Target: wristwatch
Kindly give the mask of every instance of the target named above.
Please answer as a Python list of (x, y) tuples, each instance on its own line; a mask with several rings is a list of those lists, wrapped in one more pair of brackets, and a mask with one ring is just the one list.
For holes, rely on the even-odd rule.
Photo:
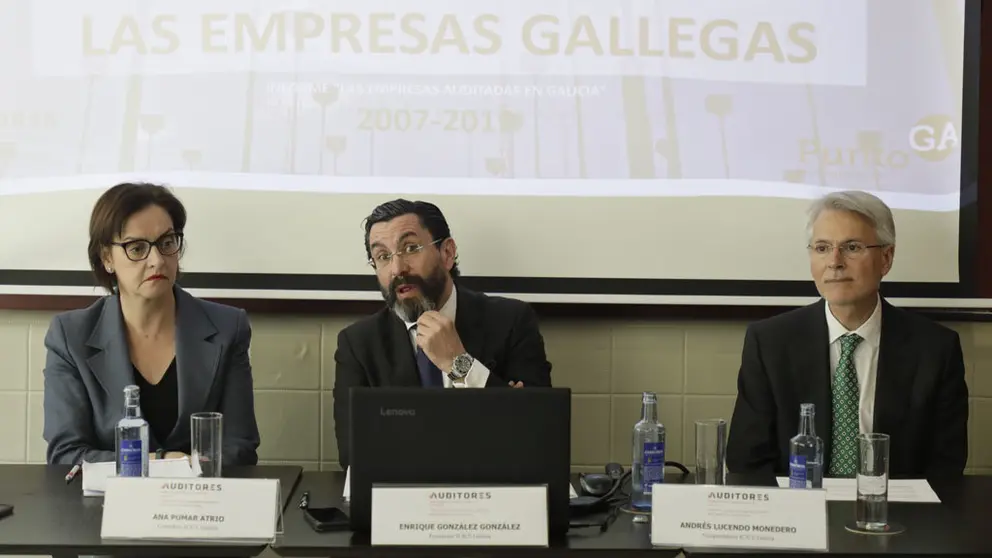
[(475, 360), (469, 353), (463, 353), (454, 358), (451, 370), (449, 371), (448, 376), (453, 382), (464, 380), (471, 368)]

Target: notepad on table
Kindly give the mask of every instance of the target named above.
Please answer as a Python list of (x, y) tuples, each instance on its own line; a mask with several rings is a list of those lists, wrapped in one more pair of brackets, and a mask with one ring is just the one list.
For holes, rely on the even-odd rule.
[[(83, 462), (82, 471), (82, 488), (84, 496), (103, 496), (107, 478), (116, 476), (116, 464), (112, 462)], [(196, 476), (193, 471), (187, 458), (157, 459), (149, 461), (149, 476), (161, 478), (192, 478)]]
[[(888, 487), (888, 502), (914, 503), (940, 503), (940, 499), (926, 480), (922, 479), (890, 479)], [(827, 501), (855, 501), (857, 493), (857, 480), (850, 478), (824, 478), (823, 483), (823, 488), (827, 493)], [(778, 486), (785, 488), (789, 487), (789, 479), (785, 477), (777, 477)]]

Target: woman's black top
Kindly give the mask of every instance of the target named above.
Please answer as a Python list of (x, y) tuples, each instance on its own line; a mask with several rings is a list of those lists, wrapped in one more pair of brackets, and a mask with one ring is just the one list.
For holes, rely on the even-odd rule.
[[(143, 418), (149, 423), (149, 430), (160, 446), (165, 444), (178, 419), (178, 388), (176, 359), (174, 358), (166, 372), (157, 384), (150, 384), (134, 366), (134, 375), (136, 384), (140, 389), (140, 404)], [(182, 448), (173, 448), (165, 447), (166, 451), (182, 451)]]

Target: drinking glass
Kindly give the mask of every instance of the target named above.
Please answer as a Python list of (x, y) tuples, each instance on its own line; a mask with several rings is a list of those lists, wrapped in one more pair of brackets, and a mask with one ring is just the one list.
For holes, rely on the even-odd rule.
[(223, 415), (217, 412), (202, 412), (191, 414), (191, 465), (196, 476), (205, 477), (222, 477), (222, 455)]
[(889, 434), (870, 433), (858, 435), (859, 459), (857, 473), (857, 495), (855, 521), (857, 528), (869, 531), (884, 531), (888, 529), (888, 515), (887, 500), (889, 473)]
[(726, 469), (725, 464), (726, 435), (726, 421), (722, 419), (695, 420), (696, 465), (695, 470), (695, 484), (721, 485), (725, 484)]

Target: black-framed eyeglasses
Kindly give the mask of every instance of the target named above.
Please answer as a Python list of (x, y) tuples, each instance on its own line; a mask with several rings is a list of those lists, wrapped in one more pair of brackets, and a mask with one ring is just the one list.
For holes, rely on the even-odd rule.
[(846, 258), (857, 258), (866, 254), (868, 249), (885, 247), (888, 244), (867, 244), (857, 241), (849, 241), (837, 245), (827, 242), (818, 242), (807, 246), (814, 256), (821, 257), (826, 257), (832, 254), (835, 248), (839, 249), (842, 256)]
[(409, 244), (404, 246), (395, 252), (391, 253), (387, 252), (375, 253), (367, 263), (375, 269), (381, 269), (389, 266), (394, 257), (408, 257), (420, 253), (428, 246), (435, 245), (445, 240), (447, 236), (433, 241), (427, 244)]
[(157, 240), (153, 241), (142, 239), (132, 240), (118, 243), (114, 242), (112, 245), (121, 247), (129, 260), (137, 262), (145, 260), (150, 254), (152, 246), (156, 247), (162, 256), (169, 256), (177, 254), (182, 248), (184, 233), (172, 232), (161, 236)]

